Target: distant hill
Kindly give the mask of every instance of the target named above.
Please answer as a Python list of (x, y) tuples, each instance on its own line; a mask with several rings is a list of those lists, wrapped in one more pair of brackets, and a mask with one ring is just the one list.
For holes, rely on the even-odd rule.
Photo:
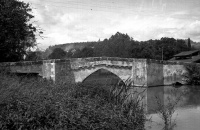
[(79, 50), (77, 49), (81, 50), (86, 47), (93, 47), (99, 42), (82, 42), (78, 43), (68, 43), (62, 44), (51, 46), (50, 46), (46, 49), (44, 53), (44, 57), (48, 57), (53, 51), (55, 48), (60, 48), (67, 52), (71, 50)]
[[(72, 43), (68, 43), (62, 44), (51, 46), (48, 47), (43, 54), (44, 59), (45, 59), (52, 53), (55, 48), (60, 48), (67, 52), (70, 51), (75, 51), (73, 50), (77, 51), (75, 50), (81, 50), (86, 47), (93, 47), (100, 42), (94, 41), (92, 42), (86, 42)], [(196, 49), (200, 49), (200, 42), (195, 42), (190, 39), (191, 45), (192, 47)], [(185, 40), (186, 44), (188, 43), (188, 39)]]

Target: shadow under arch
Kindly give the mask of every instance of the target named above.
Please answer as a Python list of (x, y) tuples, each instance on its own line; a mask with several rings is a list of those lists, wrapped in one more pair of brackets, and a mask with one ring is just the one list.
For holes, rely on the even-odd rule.
[(86, 78), (81, 82), (85, 84), (96, 85), (117, 85), (118, 83), (123, 84), (125, 84), (123, 80), (118, 76), (112, 72), (106, 69), (100, 68), (102, 69), (99, 69), (95, 71), (86, 77)]

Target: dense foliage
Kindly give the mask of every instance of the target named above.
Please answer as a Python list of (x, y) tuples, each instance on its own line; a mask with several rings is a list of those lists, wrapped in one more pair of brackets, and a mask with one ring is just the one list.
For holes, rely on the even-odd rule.
[(50, 59), (62, 59), (66, 54), (66, 52), (60, 48), (55, 48), (52, 53), (47, 57)]
[(42, 60), (42, 52), (40, 51), (27, 51), (27, 53), (25, 59), (27, 61), (31, 61)]
[(0, 74), (0, 129), (84, 129), (86, 130), (107, 129), (111, 130), (126, 129), (143, 130), (144, 128), (145, 118), (143, 108), (138, 105), (137, 102), (132, 102), (124, 104), (120, 103), (118, 99), (114, 100), (110, 100), (112, 96), (108, 92), (108, 91), (100, 87), (80, 85), (53, 84), (44, 80), (40, 79), (29, 79), (25, 78), (25, 79), (14, 76), (9, 76)]
[(186, 78), (187, 83), (193, 85), (200, 85), (200, 66), (197, 64), (191, 64), (186, 66), (187, 72), (185, 76)]
[[(90, 42), (86, 43), (90, 45), (91, 46), (87, 46), (83, 49), (74, 49), (74, 48), (70, 50), (66, 53), (65, 57), (69, 58), (88, 57), (99, 57), (103, 56), (112, 57), (116, 57), (135, 58), (143, 58), (152, 59), (163, 60), (167, 60), (171, 59), (174, 55), (183, 51), (187, 51), (191, 49), (191, 44), (189, 47), (186, 43), (185, 40), (170, 38), (165, 37), (160, 39), (161, 40), (154, 40), (142, 41), (140, 42), (135, 40), (126, 34), (123, 34), (118, 32), (114, 35), (113, 35), (108, 39), (106, 39), (102, 41), (92, 42)], [(60, 47), (65, 50), (64, 46)], [(79, 44), (83, 44), (85, 43), (81, 43)]]
[(31, 13), (31, 9), (29, 5), (29, 4), (16, 0), (0, 0), (0, 31), (1, 29), (0, 38), (0, 54), (1, 52), (0, 58), (0, 62), (11, 61), (18, 61), (23, 59), (26, 54), (26, 51), (30, 48), (35, 46), (36, 44), (36, 40), (35, 36), (38, 32), (39, 35), (38, 29), (34, 25), (30, 23), (31, 19), (34, 17)]

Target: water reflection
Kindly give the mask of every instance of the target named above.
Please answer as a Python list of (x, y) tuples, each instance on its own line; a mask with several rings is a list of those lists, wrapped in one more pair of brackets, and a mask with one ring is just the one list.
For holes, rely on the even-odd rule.
[(147, 122), (147, 129), (156, 130), (162, 130), (164, 124), (163, 124), (162, 120), (155, 111), (152, 111), (157, 107), (154, 96), (159, 96), (163, 102), (163, 104), (167, 105), (169, 97), (171, 100), (175, 100), (179, 97), (181, 97), (181, 98), (177, 105), (176, 110), (173, 116), (174, 120), (176, 117), (176, 121), (177, 127), (174, 128), (174, 130), (199, 130), (200, 126), (200, 86), (183, 86), (179, 87), (167, 86), (159, 86), (157, 87), (152, 87), (148, 88), (147, 95), (147, 105), (149, 116), (151, 116), (154, 123), (148, 124)]
[(147, 107), (146, 105), (147, 109), (147, 112), (150, 113), (154, 113), (157, 109), (157, 103), (159, 99), (159, 101), (163, 106), (164, 104), (164, 87), (162, 86), (160, 87), (155, 87), (147, 88), (147, 99), (146, 97), (147, 101)]

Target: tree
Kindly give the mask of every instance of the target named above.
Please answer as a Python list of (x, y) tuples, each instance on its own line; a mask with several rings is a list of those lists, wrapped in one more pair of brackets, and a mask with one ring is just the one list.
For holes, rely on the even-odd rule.
[(86, 47), (82, 49), (80, 53), (80, 56), (78, 57), (93, 57), (94, 53), (94, 52), (93, 48)]
[(27, 61), (31, 61), (42, 60), (42, 51), (30, 51), (29, 53), (28, 51), (25, 59)]
[(60, 59), (65, 58), (66, 54), (66, 53), (63, 49), (59, 48), (55, 48), (51, 54), (49, 55), (49, 59)]
[(131, 53), (130, 55), (131, 50), (130, 50), (132, 38), (127, 35), (128, 34), (123, 34), (119, 32), (115, 33), (117, 34), (111, 36), (109, 39), (105, 39), (104, 41), (100, 42), (98, 42), (94, 48), (94, 54), (97, 56), (101, 56), (118, 57), (130, 57)]
[(188, 49), (191, 50), (191, 45), (190, 38), (188, 38)]
[(26, 55), (28, 50), (33, 47), (36, 46), (36, 34), (41, 34), (40, 29), (35, 27), (34, 25), (30, 23), (30, 20), (35, 17), (34, 16), (30, 14), (32, 10), (29, 4), (21, 1), (15, 0), (0, 0), (0, 54), (1, 52), (0, 58), (0, 62), (12, 61), (16, 61), (23, 60), (24, 56)]
[(131, 41), (131, 39), (127, 34), (123, 34), (119, 32), (118, 32), (114, 35), (113, 35), (110, 37), (108, 43), (109, 41), (107, 52), (108, 55), (112, 57), (128, 57), (127, 52), (130, 51), (128, 47)]

